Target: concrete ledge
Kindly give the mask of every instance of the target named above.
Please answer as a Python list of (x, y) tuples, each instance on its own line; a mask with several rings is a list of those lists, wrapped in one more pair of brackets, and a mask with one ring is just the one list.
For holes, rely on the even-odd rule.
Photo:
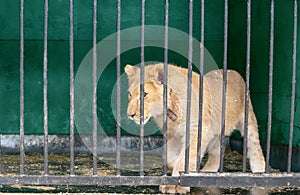
[[(70, 140), (69, 135), (48, 135), (49, 153), (70, 153)], [(20, 153), (20, 135), (0, 135), (1, 148), (1, 152), (8, 153)], [(25, 153), (42, 153), (44, 146), (44, 137), (41, 135), (24, 135)], [(116, 136), (104, 136), (98, 135), (98, 148), (102, 150), (100, 151), (106, 153), (111, 153), (116, 151)], [(138, 151), (140, 147), (140, 141), (138, 136), (121, 136), (121, 151)], [(75, 152), (79, 152), (84, 153), (90, 152), (88, 144), (92, 144), (92, 135), (75, 135), (75, 142), (74, 146)], [(144, 150), (159, 150), (163, 145), (163, 140), (161, 136), (147, 136), (144, 140)]]

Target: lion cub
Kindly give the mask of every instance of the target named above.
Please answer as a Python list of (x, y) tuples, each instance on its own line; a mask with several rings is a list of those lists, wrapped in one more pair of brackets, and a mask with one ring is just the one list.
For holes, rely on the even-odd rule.
[[(172, 169), (172, 176), (179, 176), (179, 172), (184, 171), (185, 145), (186, 114), (187, 96), (187, 69), (182, 68), (172, 65), (168, 65), (168, 104), (167, 157), (168, 168)], [(208, 159), (205, 165), (201, 171), (206, 172), (217, 172), (219, 168), (220, 156), (220, 136), (221, 126), (222, 100), (223, 70), (215, 70), (208, 73), (204, 76), (203, 87), (203, 110), (202, 119), (201, 158), (208, 152)], [(145, 66), (144, 95), (144, 123), (146, 123), (152, 116), (161, 130), (163, 127), (163, 66), (165, 66), (162, 63)], [(226, 111), (225, 126), (225, 135), (228, 136), (237, 128), (243, 136), (244, 118), (245, 92), (245, 83), (242, 77), (236, 71), (228, 70), (227, 75)], [(248, 133), (248, 155), (252, 172), (265, 172), (265, 161), (260, 144), (256, 118), (250, 100), (249, 104)], [(199, 75), (193, 71), (192, 78), (191, 115), (190, 121), (191, 133), (190, 148), (189, 171), (196, 171), (197, 145), (197, 134), (199, 105)], [(130, 119), (140, 125), (140, 68), (128, 65), (125, 68), (128, 78), (128, 85), (129, 98), (127, 114)], [(179, 186), (168, 185), (166, 186), (160, 186), (160, 191), (164, 193), (187, 193), (191, 188)]]

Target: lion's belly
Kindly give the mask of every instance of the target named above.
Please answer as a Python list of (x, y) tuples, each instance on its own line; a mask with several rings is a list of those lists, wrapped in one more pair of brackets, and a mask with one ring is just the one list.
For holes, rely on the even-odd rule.
[[(241, 76), (237, 72), (233, 71), (228, 71), (227, 76), (226, 105), (225, 120), (225, 135), (230, 135), (233, 129), (236, 129), (243, 116), (244, 110), (245, 94), (244, 96), (245, 90), (245, 85), (243, 80)], [(218, 134), (221, 129), (222, 115), (222, 108), (223, 86), (223, 70), (217, 70), (208, 73), (205, 77), (207, 83), (211, 94), (211, 98), (212, 102), (211, 104), (212, 118), (212, 122), (213, 130), (218, 132)]]

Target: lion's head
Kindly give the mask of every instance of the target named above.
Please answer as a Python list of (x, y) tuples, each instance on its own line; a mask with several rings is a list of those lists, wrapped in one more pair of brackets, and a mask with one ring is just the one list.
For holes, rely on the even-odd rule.
[[(144, 98), (144, 124), (148, 122), (151, 117), (155, 117), (163, 115), (163, 71), (162, 66), (160, 67), (150, 65), (145, 67), (144, 92), (143, 96)], [(141, 116), (140, 111), (140, 68), (129, 65), (126, 65), (125, 70), (128, 77), (128, 84), (129, 82), (128, 91), (128, 103), (127, 114), (130, 119), (135, 121), (139, 125)], [(168, 88), (168, 109), (167, 114), (170, 119), (174, 121), (177, 117), (176, 111), (174, 111), (176, 106), (174, 105), (175, 101), (171, 101), (176, 97), (171, 93), (172, 89)]]

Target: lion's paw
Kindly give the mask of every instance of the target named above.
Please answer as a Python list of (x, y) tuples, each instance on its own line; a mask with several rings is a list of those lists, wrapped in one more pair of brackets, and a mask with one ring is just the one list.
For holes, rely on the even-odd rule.
[(185, 194), (189, 192), (190, 191), (190, 187), (185, 187), (173, 185), (161, 185), (159, 188), (161, 193), (172, 194), (178, 193), (181, 194)]
[(186, 193), (190, 192), (190, 187), (188, 187), (176, 186), (176, 193), (182, 194), (186, 194)]
[(265, 166), (266, 166), (264, 158), (262, 155), (256, 154), (257, 155), (252, 155), (250, 158), (250, 167), (252, 172), (255, 173), (261, 173), (265, 172)]
[(174, 185), (161, 185), (159, 188), (160, 192), (163, 193), (176, 193), (176, 186)]
[(250, 162), (251, 171), (254, 173), (261, 173), (265, 172), (265, 163), (263, 162), (259, 162), (257, 163), (256, 164), (254, 163), (251, 164)]

